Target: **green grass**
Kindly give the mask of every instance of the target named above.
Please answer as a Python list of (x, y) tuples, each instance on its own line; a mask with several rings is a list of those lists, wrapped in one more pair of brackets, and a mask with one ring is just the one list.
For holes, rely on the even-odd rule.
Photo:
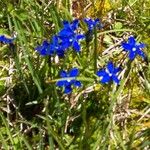
[[(83, 6), (90, 5), (85, 11), (80, 6), (80, 2), (74, 2), (75, 8), (71, 7), (73, 1), (66, 0), (64, 1), (18, 0), (11, 1), (1, 0), (0, 10), (0, 35), (4, 34), (8, 36), (16, 36), (13, 46), (0, 43), (0, 149), (26, 149), (38, 149), (42, 150), (47, 149), (53, 150), (58, 149), (67, 150), (105, 150), (109, 149), (114, 150), (146, 150), (150, 149), (150, 143), (149, 139), (150, 131), (150, 64), (149, 62), (150, 58), (150, 36), (150, 4), (149, 0), (119, 0), (115, 2), (107, 0), (101, 1), (97, 0), (95, 1), (91, 0), (83, 2)], [(63, 26), (62, 20), (73, 20), (72, 11), (74, 11), (81, 20), (85, 17), (100, 18), (105, 26), (100, 30), (95, 30), (93, 38), (89, 43), (81, 42), (82, 48), (81, 53), (77, 54), (71, 49), (65, 54), (65, 58), (62, 58), (57, 62), (49, 56), (42, 57), (35, 51), (35, 47), (40, 44), (46, 39), (50, 41), (53, 35), (58, 33)], [(60, 70), (64, 69), (68, 70), (74, 67), (80, 68), (80, 75), (77, 79), (81, 81), (83, 85), (82, 88), (76, 89), (69, 95), (65, 95), (61, 89), (55, 86), (55, 82), (60, 79), (59, 74)], [(123, 69), (121, 72), (121, 82), (119, 87), (114, 84), (105, 85), (98, 83), (99, 79), (94, 73), (106, 64), (111, 59), (117, 66), (121, 65)], [(121, 53), (121, 41), (128, 38), (130, 35), (134, 35), (139, 42), (143, 42), (147, 45), (144, 51), (147, 56), (147, 60), (145, 61), (138, 57), (133, 62), (129, 61), (125, 53)], [(85, 33), (88, 29), (82, 21), (81, 26), (81, 30)]]

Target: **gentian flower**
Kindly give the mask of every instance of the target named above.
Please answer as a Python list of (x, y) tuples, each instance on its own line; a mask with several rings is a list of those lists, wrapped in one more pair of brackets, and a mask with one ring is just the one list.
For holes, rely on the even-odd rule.
[(64, 80), (58, 80), (56, 83), (56, 85), (60, 87), (64, 87), (64, 93), (68, 94), (72, 92), (72, 86), (79, 87), (81, 87), (81, 82), (77, 80), (76, 79), (77, 75), (78, 77), (79, 71), (77, 68), (74, 68), (72, 69), (67, 73), (67, 72), (63, 70), (64, 71), (61, 71), (60, 75), (62, 78), (63, 79), (64, 77)]
[(124, 42), (123, 41), (122, 46), (124, 50), (129, 52), (129, 56), (128, 54), (130, 60), (132, 60), (138, 55), (139, 55), (144, 59), (145, 59), (145, 55), (143, 51), (141, 49), (145, 47), (145, 44), (141, 43), (136, 43), (136, 41), (134, 37), (132, 36), (128, 38), (128, 42)]
[(36, 50), (41, 54), (39, 55), (43, 55), (44, 56), (48, 54), (48, 50), (50, 43), (47, 42), (49, 41), (44, 40), (46, 41), (43, 41), (42, 45), (37, 46), (35, 49)]
[(121, 69), (120, 67), (115, 68), (114, 64), (110, 61), (110, 63), (109, 61), (105, 69), (102, 69), (98, 71), (97, 70), (97, 74), (96, 72), (97, 76), (101, 77), (101, 78), (100, 82), (103, 83), (107, 83), (113, 81), (118, 84), (119, 84), (120, 80), (118, 79), (117, 74)]
[(85, 18), (84, 21), (87, 25), (88, 26), (88, 30), (90, 30), (90, 31), (94, 29), (94, 27), (98, 27), (100, 30), (102, 27), (100, 20), (98, 18), (94, 20), (90, 18)]
[(9, 38), (4, 35), (0, 35), (0, 42), (2, 42), (6, 44), (8, 44), (13, 43), (14, 39), (15, 38)]
[(96, 28), (101, 29), (102, 27), (102, 25), (99, 19), (98, 18), (94, 20), (90, 18), (85, 18), (84, 21), (87, 25), (88, 26), (88, 30), (85, 35), (86, 39), (86, 43), (89, 43), (93, 38), (94, 32), (94, 28), (98, 27)]
[(55, 54), (56, 54), (61, 57), (64, 56), (64, 52), (65, 48), (63, 47), (61, 43), (59, 43), (59, 40), (57, 36), (53, 36), (52, 39), (51, 43), (47, 42), (49, 41), (44, 41), (42, 44), (42, 45), (36, 47), (35, 50), (37, 50), (40, 54), (44, 56), (48, 55), (53, 56)]
[(79, 21), (77, 20), (75, 20), (71, 23), (67, 22), (69, 21), (64, 21), (63, 23), (64, 27), (58, 34), (58, 36), (61, 40), (62, 42), (61, 43), (66, 49), (70, 47), (74, 47), (72, 48), (77, 52), (79, 52), (81, 48), (79, 42), (79, 40), (84, 38), (86, 37), (82, 34), (77, 34), (76, 31), (78, 27), (79, 23)]

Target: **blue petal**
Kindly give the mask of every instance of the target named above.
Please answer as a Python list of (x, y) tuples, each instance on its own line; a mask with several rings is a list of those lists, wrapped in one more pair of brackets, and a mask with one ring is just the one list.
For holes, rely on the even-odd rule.
[(112, 62), (110, 61), (109, 63), (108, 61), (107, 68), (110, 73), (113, 73), (114, 69), (114, 66)]
[(46, 41), (43, 41), (42, 46), (45, 47), (49, 46), (49, 45), (48, 41), (44, 40)]
[(141, 44), (137, 45), (139, 48), (145, 48), (147, 46), (143, 43), (139, 43)]
[(52, 41), (53, 45), (58, 45), (58, 37), (56, 35), (52, 37)]
[(136, 53), (132, 51), (130, 51), (129, 54), (129, 59), (132, 60), (136, 57)]
[(64, 71), (61, 71), (60, 75), (63, 79), (64, 78), (68, 76), (66, 71), (62, 70)]
[(60, 57), (64, 57), (64, 50), (60, 49), (57, 50), (57, 55)]
[(119, 84), (120, 80), (116, 77), (118, 76), (113, 75), (112, 78), (115, 83)]
[(71, 23), (71, 28), (74, 32), (78, 27), (79, 23), (79, 21), (80, 20), (76, 19), (72, 21), (74, 22)]
[(103, 76), (105, 76), (107, 74), (106, 71), (105, 71), (101, 69), (102, 70), (97, 71), (96, 75), (100, 77)]
[(136, 44), (136, 41), (134, 37), (132, 36), (128, 38), (128, 43), (133, 46)]
[(5, 36), (3, 35), (0, 36), (0, 40), (2, 43), (5, 39)]
[(100, 23), (100, 19), (98, 18), (96, 18), (94, 22), (96, 23), (94, 24), (96, 24)]
[(76, 41), (74, 41), (73, 46), (74, 50), (77, 52), (79, 52), (81, 47), (80, 46), (78, 42)]
[(76, 38), (78, 40), (86, 38), (85, 37), (85, 35), (81, 34), (77, 35)]
[(81, 87), (81, 82), (76, 80), (74, 84), (75, 86), (80, 87)]
[(120, 67), (116, 67), (116, 69), (115, 67), (113, 73), (115, 74), (119, 72), (120, 70), (121, 72), (121, 68)]
[(47, 54), (46, 49), (43, 48), (43, 46), (38, 46), (34, 49), (37, 50), (40, 54), (41, 55), (45, 56)]
[(69, 28), (65, 29), (62, 29), (58, 34), (59, 39), (60, 38), (67, 37), (74, 35), (74, 32)]
[(133, 46), (129, 45), (131, 44), (125, 43), (123, 41), (122, 46), (123, 47), (125, 51), (132, 50)]
[(86, 18), (85, 17), (84, 21), (87, 25), (89, 30), (92, 30), (94, 26), (94, 21), (92, 19)]
[(49, 46), (49, 43), (47, 41), (43, 41), (42, 45), (36, 47), (35, 50), (36, 50), (42, 55), (47, 55), (47, 50)]
[(84, 20), (85, 23), (89, 24), (91, 20), (92, 19), (86, 18)]
[(72, 92), (72, 90), (71, 85), (69, 85), (65, 87), (64, 93), (68, 94)]
[(35, 50), (37, 50), (40, 54), (44, 56), (48, 54), (48, 49), (50, 45), (47, 41), (43, 41), (42, 45), (36, 47)]
[(51, 42), (47, 48), (46, 47), (47, 53), (47, 55), (53, 55), (55, 52), (55, 47)]
[(65, 20), (64, 19), (63, 24), (64, 28), (69, 28), (70, 26), (69, 22)]
[(62, 48), (64, 50), (68, 48), (72, 45), (72, 41), (71, 43), (68, 38), (66, 38), (62, 39), (62, 42), (60, 44), (60, 45)]
[(69, 77), (76, 77), (79, 73), (79, 72), (78, 68), (75, 68), (71, 69), (69, 73)]
[(2, 35), (0, 37), (0, 42), (4, 42), (5, 44), (9, 44), (13, 42), (14, 40), (14, 38), (7, 38), (6, 36)]
[(56, 86), (57, 86), (61, 87), (66, 85), (66, 80), (61, 80), (56, 82)]
[(137, 52), (144, 60), (145, 58), (146, 57), (144, 52), (143, 51), (139, 49)]
[(108, 83), (111, 79), (111, 77), (107, 74), (104, 76), (103, 77), (100, 81), (102, 83)]

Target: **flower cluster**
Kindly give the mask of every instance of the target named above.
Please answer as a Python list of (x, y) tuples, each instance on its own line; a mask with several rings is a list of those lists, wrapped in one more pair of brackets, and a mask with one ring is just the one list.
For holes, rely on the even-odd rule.
[[(35, 48), (36, 51), (40, 53), (40, 55), (46, 56), (47, 55), (53, 56), (55, 54), (61, 57), (63, 57), (66, 50), (70, 48), (71, 46), (76, 52), (80, 52), (81, 51), (81, 47), (79, 41), (83, 39), (85, 39), (86, 35), (82, 34), (80, 34), (77, 32), (79, 27), (79, 20), (75, 19), (70, 23), (67, 21), (63, 21), (63, 27), (59, 32), (58, 34), (53, 36), (51, 42), (46, 41), (48, 40), (43, 41), (43, 43)], [(93, 31), (94, 27), (102, 28), (102, 26), (99, 19), (92, 20), (92, 19), (87, 18), (83, 21), (87, 24), (88, 28), (88, 32), (89, 32)]]
[(63, 27), (61, 31), (56, 35), (55, 34), (52, 38), (52, 41), (50, 43), (47, 41), (45, 41), (41, 44), (43, 45), (38, 46), (35, 48), (40, 54), (44, 56), (47, 55), (54, 56), (52, 55), (56, 54), (61, 57), (65, 56), (64, 55), (64, 53), (68, 48), (73, 47), (73, 48), (76, 52), (80, 52), (81, 47), (80, 46), (79, 41), (80, 39), (84, 39), (86, 37), (82, 34), (78, 34), (77, 31), (79, 25), (79, 21), (78, 20), (74, 20), (74, 21), (70, 23), (67, 21), (63, 21)]
[[(77, 33), (79, 25), (79, 20), (74, 20), (70, 23), (67, 21), (63, 21), (63, 28), (57, 33), (58, 34), (53, 36), (51, 41), (49, 44), (49, 42), (45, 40), (42, 44), (42, 45), (36, 47), (36, 49), (42, 56), (48, 55), (52, 56), (56, 54), (61, 57), (64, 56), (65, 51), (70, 48), (73, 48), (76, 52), (80, 52), (81, 48), (79, 41), (80, 40), (85, 38), (87, 42), (87, 33), (89, 33), (93, 35), (95, 29), (101, 29), (102, 25), (99, 19), (95, 19), (85, 18), (83, 21), (87, 24), (88, 30), (85, 34), (85, 35)], [(68, 94), (72, 92), (72, 88), (75, 86), (76, 87), (81, 87), (81, 82), (77, 80), (76, 79), (79, 74), (79, 72), (78, 68), (74, 68), (69, 71), (70, 72), (62, 71), (61, 70), (60, 77), (63, 79), (59, 79), (55, 84), (59, 87), (63, 87), (64, 89), (64, 93)], [(111, 83), (114, 82), (118, 85), (120, 81), (118, 75), (121, 70), (121, 68), (119, 67), (115, 67), (114, 63), (111, 61), (109, 61), (106, 66), (106, 67), (99, 69), (96, 73), (96, 74), (100, 79), (100, 83), (105, 84)], [(137, 55), (141, 56), (144, 60), (145, 59), (145, 55), (143, 51), (142, 50), (145, 46), (145, 44), (141, 43), (136, 43), (136, 39), (132, 36), (130, 37), (129, 37), (127, 42), (122, 42), (121, 45), (124, 51), (128, 52), (128, 56), (130, 61), (133, 61)]]

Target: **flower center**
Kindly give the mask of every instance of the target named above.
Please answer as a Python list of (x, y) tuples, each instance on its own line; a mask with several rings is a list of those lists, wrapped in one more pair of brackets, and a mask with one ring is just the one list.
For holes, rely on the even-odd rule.
[(133, 46), (132, 51), (136, 51), (136, 48), (134, 47)]
[(110, 72), (107, 68), (106, 70), (106, 74), (107, 72), (110, 77), (112, 76), (112, 72), (111, 74)]
[(109, 74), (110, 78), (112, 75), (110, 72)]
[(69, 39), (69, 42), (72, 42), (73, 40), (74, 39)]
[(67, 78), (67, 82), (70, 82), (72, 80), (68, 79)]

